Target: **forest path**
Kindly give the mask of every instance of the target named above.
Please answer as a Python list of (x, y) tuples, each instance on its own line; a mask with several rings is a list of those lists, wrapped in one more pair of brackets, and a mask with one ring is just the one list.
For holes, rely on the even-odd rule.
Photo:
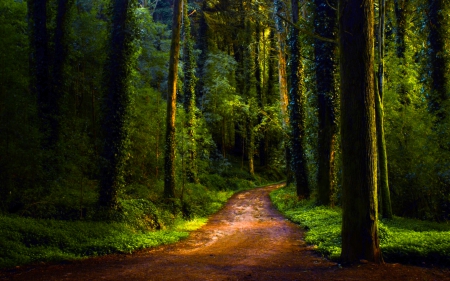
[(200, 229), (191, 233), (189, 238), (178, 243), (151, 249), (142, 250), (130, 255), (112, 255), (71, 262), (67, 264), (55, 264), (34, 266), (4, 275), (0, 275), (0, 279), (13, 280), (217, 280), (384, 280), (450, 280), (449, 270), (431, 269), (396, 264), (378, 265), (369, 263), (342, 269), (336, 264), (319, 256), (303, 241), (304, 231), (294, 224), (288, 221), (275, 210), (269, 199), (269, 193), (281, 185), (272, 185), (235, 194), (221, 211), (211, 217), (208, 223)]

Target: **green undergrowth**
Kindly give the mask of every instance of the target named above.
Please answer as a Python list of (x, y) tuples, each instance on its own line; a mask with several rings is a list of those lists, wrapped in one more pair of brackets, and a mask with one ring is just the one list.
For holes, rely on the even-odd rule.
[(6, 268), (41, 261), (58, 261), (78, 259), (89, 256), (94, 256), (112, 253), (129, 253), (134, 250), (172, 243), (188, 236), (189, 232), (201, 226), (207, 221), (203, 218), (190, 221), (179, 221), (171, 229), (156, 231), (139, 231), (124, 223), (77, 221), (61, 221), (46, 219), (37, 219), (7, 216), (0, 216), (0, 247), (2, 251), (0, 258), (0, 268)]
[[(433, 264), (446, 265), (450, 264), (450, 225), (447, 223), (440, 223), (395, 217), (391, 220), (387, 220), (379, 221), (379, 231), (380, 245), (385, 261), (390, 262), (397, 262), (417, 264)], [(316, 206), (312, 200), (308, 200), (298, 201), (296, 195), (294, 187), (288, 186), (277, 190), (271, 193), (271, 199), (277, 209), (281, 212), (290, 220), (298, 224), (307, 229), (305, 241), (313, 246), (317, 251), (333, 260), (338, 260), (341, 252), (341, 209), (336, 207), (333, 208), (321, 206)]]
[(128, 253), (137, 250), (176, 242), (188, 236), (189, 232), (197, 229), (207, 222), (207, 217), (220, 209), (234, 193), (244, 190), (254, 188), (263, 183), (264, 179), (227, 179), (213, 174), (201, 177), (201, 183), (197, 184), (188, 183), (177, 189), (177, 198), (168, 202), (162, 198), (162, 183), (156, 184), (150, 189), (144, 186), (132, 186), (128, 188), (128, 193), (121, 195), (119, 211), (109, 215), (108, 220), (92, 206), (86, 208), (85, 215), (82, 219), (74, 219), (71, 215), (67, 220), (44, 217), (27, 217), (10, 214), (0, 214), (0, 268), (8, 268), (38, 262), (54, 262), (77, 259), (114, 253)]

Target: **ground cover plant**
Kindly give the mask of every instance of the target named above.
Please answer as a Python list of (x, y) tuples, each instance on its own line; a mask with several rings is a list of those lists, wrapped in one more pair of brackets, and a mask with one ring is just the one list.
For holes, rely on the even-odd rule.
[[(384, 260), (387, 262), (397, 262), (428, 265), (435, 264), (448, 265), (450, 261), (450, 225), (447, 223), (441, 223), (403, 218), (394, 216), (392, 220), (383, 220), (378, 222), (379, 230), (380, 246), (382, 250)], [(298, 201), (295, 191), (295, 187), (287, 186), (271, 193), (271, 199), (278, 210), (284, 214), (287, 218), (308, 230), (306, 234), (305, 241), (310, 244), (319, 252), (333, 260), (338, 260), (341, 253), (341, 226), (342, 218), (341, 209), (337, 207), (316, 206), (313, 200), (308, 200)]]
[[(0, 268), (8, 268), (38, 262), (70, 260), (113, 253), (129, 253), (135, 250), (157, 246), (176, 242), (188, 236), (189, 232), (197, 229), (205, 224), (209, 215), (219, 210), (235, 192), (256, 187), (256, 182), (236, 179), (230, 185), (230, 180), (213, 175), (214, 180), (220, 178), (225, 186), (218, 186), (212, 185), (208, 188), (200, 184), (188, 184), (184, 193), (184, 201), (177, 200), (174, 204), (175, 208), (170, 208), (164, 203), (155, 203), (148, 199), (121, 199), (121, 211), (111, 220), (103, 221), (95, 217), (96, 213), (91, 211), (84, 220), (64, 220), (24, 217), (16, 215), (0, 215), (0, 247), (2, 251), (0, 255)], [(159, 198), (151, 198), (157, 202), (164, 202)], [(204, 176), (206, 181), (208, 176)]]

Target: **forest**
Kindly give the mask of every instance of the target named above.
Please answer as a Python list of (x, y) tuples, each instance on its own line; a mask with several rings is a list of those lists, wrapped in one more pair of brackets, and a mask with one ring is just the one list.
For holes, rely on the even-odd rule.
[[(43, 260), (60, 260), (122, 252), (175, 242), (187, 236), (187, 232), (205, 223), (208, 216), (218, 211), (234, 193), (277, 182), (286, 182), (287, 187), (274, 192), (271, 196), (277, 208), (293, 221), (315, 233), (308, 216), (319, 218), (318, 213), (308, 214), (311, 210), (328, 210), (324, 219), (336, 218), (335, 243), (307, 237), (324, 255), (348, 263), (363, 260), (379, 263), (399, 259), (406, 262), (411, 254), (440, 263), (450, 262), (450, 82), (450, 2), (442, 0), (142, 0), (0, 0), (0, 247), (8, 250), (0, 255), (0, 269)], [(415, 232), (438, 230), (431, 251), (412, 250), (405, 254), (387, 246), (385, 238), (400, 221), (406, 225), (416, 225)], [(106, 244), (99, 232), (112, 233)]]

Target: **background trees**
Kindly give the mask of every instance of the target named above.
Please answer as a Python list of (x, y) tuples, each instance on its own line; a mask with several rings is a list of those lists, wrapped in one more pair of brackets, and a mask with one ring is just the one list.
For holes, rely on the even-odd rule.
[[(348, 93), (348, 85), (340, 85), (338, 81), (349, 81), (348, 73), (337, 69), (338, 53), (357, 55), (361, 48), (350, 49), (354, 44), (338, 46), (334, 41), (337, 33), (337, 3), (330, 1), (273, 1), (209, 0), (189, 2), (184, 8), (184, 36), (179, 37), (181, 54), (170, 56), (170, 34), (179, 24), (172, 25), (172, 1), (158, 1), (156, 7), (147, 3), (126, 6), (124, 1), (96, 0), (92, 1), (32, 0), (25, 2), (6, 0), (0, 3), (0, 120), (0, 208), (2, 212), (41, 217), (73, 219), (92, 217), (99, 202), (104, 206), (123, 205), (124, 200), (146, 199), (157, 203), (163, 196), (164, 149), (170, 147), (169, 187), (166, 191), (178, 209), (182, 195), (189, 199), (205, 186), (238, 187), (237, 178), (259, 183), (261, 173), (272, 180), (289, 177), (289, 169), (295, 167), (299, 196), (312, 198), (320, 204), (346, 205), (345, 190), (351, 186), (347, 176), (357, 158), (346, 154), (360, 143), (345, 135), (354, 121), (362, 105), (339, 108), (339, 92)], [(448, 220), (450, 212), (448, 132), (448, 5), (445, 1), (398, 0), (386, 2), (384, 33), (381, 28), (373, 46), (383, 46), (381, 38), (385, 35), (386, 52), (375, 55), (373, 63), (384, 62), (384, 86), (379, 82), (381, 107), (384, 111), (384, 126), (389, 184), (394, 214), (433, 220)], [(371, 180), (379, 164), (372, 163), (366, 175)], [(176, 108), (179, 119), (165, 123), (165, 115), (173, 116)], [(168, 127), (171, 134), (169, 147), (162, 134)], [(375, 4), (375, 20), (366, 26), (381, 24)], [(370, 95), (377, 97), (371, 88), (366, 97), (374, 109)], [(339, 125), (338, 118), (342, 112), (347, 123)], [(341, 150), (341, 140), (348, 144)], [(117, 10), (108, 8), (113, 3)]]

